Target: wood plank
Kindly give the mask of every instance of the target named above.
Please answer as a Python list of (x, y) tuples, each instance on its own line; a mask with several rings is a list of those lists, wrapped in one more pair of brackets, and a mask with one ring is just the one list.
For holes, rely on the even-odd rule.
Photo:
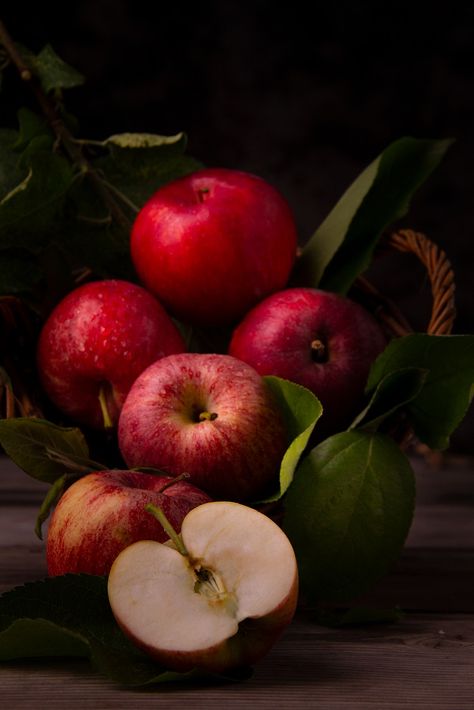
[(300, 616), (268, 656), (256, 666), (254, 675), (250, 680), (237, 684), (164, 685), (140, 691), (123, 689), (92, 673), (87, 662), (45, 662), (9, 665), (0, 669), (2, 697), (7, 707), (24, 708), (127, 708), (165, 706), (169, 708), (181, 708), (188, 702), (195, 708), (216, 707), (241, 708), (250, 703), (254, 708), (323, 708), (327, 710), (364, 710), (368, 708), (395, 710), (415, 707), (419, 710), (472, 710), (474, 699), (473, 671), (474, 665), (474, 616), (451, 617), (441, 623), (436, 616), (417, 615), (409, 618), (394, 626), (370, 629), (330, 630), (317, 626)]

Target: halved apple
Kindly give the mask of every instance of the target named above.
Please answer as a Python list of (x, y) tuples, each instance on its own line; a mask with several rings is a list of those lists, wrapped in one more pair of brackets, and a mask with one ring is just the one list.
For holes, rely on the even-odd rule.
[(251, 508), (234, 502), (219, 501), (206, 503), (189, 512), (182, 522), (180, 549), (153, 541), (142, 541), (133, 544), (120, 553), (111, 569), (108, 585), (109, 600), (116, 620), (126, 635), (153, 658), (172, 670), (185, 671), (198, 668), (212, 672), (219, 672), (254, 663), (269, 650), (293, 617), (297, 603), (298, 585), (297, 565), (293, 549), (286, 535), (270, 518)]

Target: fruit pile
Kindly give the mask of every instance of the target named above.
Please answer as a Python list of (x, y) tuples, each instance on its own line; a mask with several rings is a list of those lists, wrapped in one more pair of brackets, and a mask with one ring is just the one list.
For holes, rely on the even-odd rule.
[[(138, 276), (135, 281), (109, 276), (71, 288), (43, 320), (37, 341), (36, 370), (48, 419), (24, 416), (0, 420), (0, 442), (9, 456), (31, 476), (52, 484), (38, 515), (37, 534), (53, 507), (46, 545), (48, 579), (39, 583), (32, 598), (19, 587), (0, 599), (4, 619), (33, 625), (32, 634), (47, 656), (49, 638), (38, 636), (34, 618), (55, 624), (68, 652), (67, 629), (91, 639), (90, 658), (103, 672), (122, 681), (113, 648), (106, 647), (95, 657), (96, 622), (79, 618), (70, 591), (88, 596), (107, 617), (111, 644), (118, 642), (131, 667), (127, 682), (136, 683), (134, 660), (139, 649), (152, 659), (147, 683), (156, 677), (156, 666), (178, 672), (238, 673), (267, 653), (295, 613), (298, 600), (323, 609), (329, 603), (351, 604), (387, 571), (400, 554), (413, 517), (415, 489), (413, 470), (392, 434), (408, 426), (427, 446), (443, 449), (467, 410), (474, 376), (472, 336), (451, 336), (415, 334), (392, 338), (362, 305), (343, 295), (361, 270), (373, 247), (360, 260), (348, 243), (365, 241), (365, 229), (355, 237), (358, 191), (351, 188), (297, 257), (296, 227), (289, 205), (275, 189), (259, 177), (233, 170), (199, 168), (160, 187), (139, 209), (131, 232), (129, 261)], [(7, 634), (5, 658), (29, 657), (31, 639), (12, 647)], [(104, 463), (91, 458), (89, 444), (98, 444)], [(366, 188), (374, 220), (378, 213)], [(347, 223), (347, 198), (354, 215)], [(344, 240), (335, 239), (344, 223)]]
[[(63, 92), (84, 80), (47, 45), (38, 55), (13, 41), (2, 23), (0, 33), (11, 66), (40, 100), (42, 115), (20, 107), (18, 131), (0, 129), (0, 291), (0, 446), (22, 470), (50, 486), (35, 524), (38, 537), (53, 507), (46, 548), (49, 577), (8, 591), (0, 597), (0, 660), (57, 655), (87, 656), (98, 671), (123, 684), (144, 685), (196, 670), (243, 678), (249, 665), (265, 654), (294, 615), (297, 599), (327, 618), (327, 605), (353, 605), (399, 558), (413, 518), (416, 478), (396, 434), (409, 430), (427, 447), (443, 450), (468, 409), (474, 385), (474, 335), (449, 336), (454, 310), (449, 265), (443, 263), (432, 280), (439, 309), (425, 334), (404, 327), (389, 339), (371, 315), (346, 294), (369, 266), (381, 236), (407, 212), (412, 197), (443, 158), (452, 141), (401, 138), (387, 147), (354, 181), (298, 253), (294, 218), (284, 198), (261, 178), (233, 170), (207, 169), (186, 153), (186, 136), (124, 133), (99, 141), (75, 136), (75, 122), (63, 103)], [(424, 262), (431, 268), (439, 262), (436, 249)]]
[[(43, 388), (56, 407), (72, 421), (99, 430), (117, 430), (119, 449), (129, 470), (94, 471), (80, 478), (63, 493), (54, 511), (48, 531), (47, 558), (49, 575), (80, 573), (109, 575), (109, 600), (120, 627), (140, 646), (171, 669), (188, 670), (196, 666), (219, 672), (254, 661), (266, 652), (295, 613), (298, 583), (295, 555), (285, 534), (272, 520), (248, 505), (276, 491), (281, 461), (290, 442), (282, 411), (261, 375), (275, 375), (306, 387), (323, 402), (322, 429), (327, 434), (345, 428), (360, 406), (371, 363), (386, 345), (386, 337), (373, 317), (355, 302), (332, 293), (309, 288), (287, 287), (296, 254), (296, 227), (289, 207), (280, 193), (259, 177), (233, 170), (203, 169), (160, 188), (138, 213), (131, 235), (131, 258), (144, 287), (122, 280), (92, 281), (72, 290), (54, 309), (42, 328), (38, 345), (38, 371)], [(229, 328), (227, 353), (186, 352), (185, 340), (174, 320), (194, 328)], [(152, 505), (159, 518), (144, 509)]]

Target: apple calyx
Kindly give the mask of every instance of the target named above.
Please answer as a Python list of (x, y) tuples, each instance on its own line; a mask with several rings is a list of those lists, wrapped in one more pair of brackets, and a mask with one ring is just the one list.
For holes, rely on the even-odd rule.
[(328, 358), (328, 352), (326, 344), (319, 338), (315, 338), (311, 343), (311, 355), (313, 362), (322, 363), (327, 362)]
[(216, 572), (203, 566), (200, 562), (191, 558), (187, 549), (181, 537), (175, 530), (160, 507), (149, 503), (145, 508), (146, 512), (151, 513), (160, 523), (169, 537), (177, 551), (187, 559), (189, 566), (195, 577), (194, 587), (194, 591), (205, 596), (210, 603), (224, 603), (231, 614), (236, 610), (236, 603), (235, 596), (227, 591), (222, 579)]
[(215, 412), (203, 411), (199, 414), (198, 420), (199, 418), (199, 422), (208, 420), (209, 421), (213, 421), (218, 418), (218, 414)]

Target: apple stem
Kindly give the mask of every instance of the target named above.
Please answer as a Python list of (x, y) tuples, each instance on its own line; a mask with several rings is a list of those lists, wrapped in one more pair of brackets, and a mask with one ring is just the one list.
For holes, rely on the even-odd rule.
[(199, 414), (199, 421), (206, 421), (204, 420), (214, 421), (218, 416), (217, 412), (212, 412), (204, 411)]
[(188, 552), (179, 534), (174, 529), (161, 508), (150, 503), (145, 506), (145, 511), (151, 513), (160, 523), (167, 534), (174, 544), (177, 550), (184, 556), (189, 556)]
[(114, 425), (110, 415), (109, 410), (107, 405), (106, 388), (104, 385), (101, 385), (99, 392), (99, 401), (102, 413), (104, 425), (104, 429), (112, 429)]
[(206, 195), (209, 193), (209, 188), (199, 188), (197, 191), (198, 202), (202, 204), (205, 200)]
[(173, 478), (163, 485), (157, 492), (161, 493), (171, 486), (180, 481), (190, 479), (190, 474), (186, 472), (184, 472), (179, 475)]

